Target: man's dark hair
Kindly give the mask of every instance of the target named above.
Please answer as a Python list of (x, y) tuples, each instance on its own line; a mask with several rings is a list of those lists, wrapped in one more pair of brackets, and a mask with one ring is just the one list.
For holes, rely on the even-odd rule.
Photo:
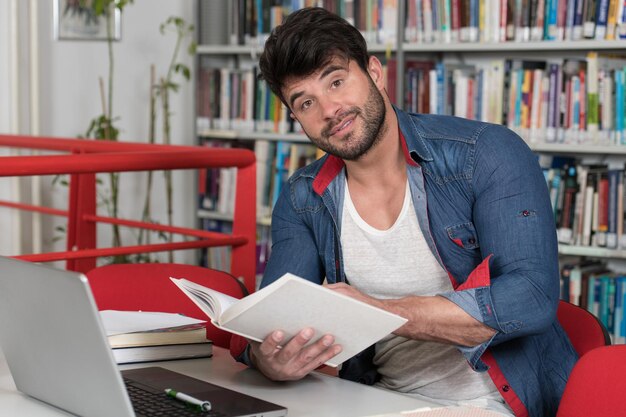
[(340, 17), (322, 8), (303, 8), (289, 15), (282, 25), (277, 26), (271, 33), (267, 41), (259, 63), (261, 73), (260, 78), (265, 80), (270, 88), (285, 104), (289, 106), (281, 91), (286, 79), (293, 76), (300, 77), (308, 76), (327, 65), (335, 56), (348, 60), (353, 60), (366, 72), (369, 56), (366, 43), (359, 30)]

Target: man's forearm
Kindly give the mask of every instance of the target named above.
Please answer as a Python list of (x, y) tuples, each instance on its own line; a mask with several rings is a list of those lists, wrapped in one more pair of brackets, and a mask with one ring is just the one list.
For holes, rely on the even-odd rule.
[(475, 346), (489, 340), (497, 331), (475, 319), (451, 301), (439, 296), (412, 296), (399, 299), (380, 300), (382, 308), (408, 319), (407, 323), (393, 333), (397, 335), (413, 339), (426, 340), (465, 346)]

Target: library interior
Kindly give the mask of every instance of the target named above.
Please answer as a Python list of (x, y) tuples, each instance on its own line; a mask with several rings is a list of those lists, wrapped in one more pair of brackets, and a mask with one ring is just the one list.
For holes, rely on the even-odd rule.
[[(179, 386), (157, 386), (162, 415), (417, 417), (441, 416), (626, 417), (626, 343), (626, 0), (3, 0), (0, 9), (0, 415), (151, 415), (122, 378), (139, 376), (143, 368), (177, 373)], [(360, 136), (372, 136), (367, 148), (353, 158), (340, 154)], [(217, 399), (216, 388), (245, 395), (233, 401)], [(103, 389), (116, 404), (98, 405)]]

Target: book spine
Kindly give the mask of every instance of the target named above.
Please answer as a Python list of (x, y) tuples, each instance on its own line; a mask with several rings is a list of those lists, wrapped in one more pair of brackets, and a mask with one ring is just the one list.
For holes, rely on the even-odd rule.
[(407, 0), (407, 10), (405, 26), (404, 37), (404, 42), (411, 43), (418, 43), (417, 29), (418, 25), (417, 8), (418, 6), (416, 1), (412, 0)]
[(423, 38), (424, 42), (429, 43), (434, 42), (433, 29), (433, 17), (432, 4), (431, 0), (423, 0), (423, 32), (424, 30)]
[(557, 8), (557, 31), (556, 40), (561, 41), (564, 39), (565, 28), (566, 24), (567, 5), (570, 0), (559, 0)]
[[(626, 0), (620, 0), (617, 17), (618, 23), (618, 28), (617, 28), (619, 39), (626, 39)], [(626, 325), (626, 320), (624, 322)]]
[(607, 30), (608, 13), (609, 5), (609, 0), (597, 0), (596, 21), (594, 38), (597, 40), (604, 40), (606, 36)]
[(574, 16), (574, 21), (572, 33), (572, 40), (581, 40), (583, 37), (583, 8), (585, 0), (576, 0), (576, 6)]
[(568, 40), (573, 40), (573, 32), (577, 0), (568, 0), (567, 3), (565, 22), (565, 33), (563, 39)]
[(469, 4), (469, 0), (451, 0), (451, 19), (450, 23), (451, 27), (451, 42), (467, 41), (467, 36), (465, 36), (466, 30), (462, 30), (467, 28), (468, 22), (465, 17), (467, 13)]
[(624, 93), (624, 84), (626, 79), (624, 71), (616, 70), (615, 75), (615, 143), (619, 145), (626, 145), (626, 135), (624, 129), (625, 128), (624, 123), (626, 116), (624, 113), (626, 110), (624, 107), (624, 101), (626, 97)]
[(594, 142), (597, 141), (599, 125), (599, 112), (598, 69), (598, 54), (595, 52), (591, 52), (587, 54), (587, 128), (590, 140)]
[(618, 214), (618, 206), (617, 202), (618, 196), (618, 190), (619, 178), (624, 175), (622, 170), (610, 169), (608, 172), (608, 226), (606, 244), (607, 248), (614, 249), (618, 248), (617, 229), (617, 222)]
[(557, 81), (558, 73), (560, 70), (559, 65), (555, 63), (551, 63), (549, 66), (549, 81), (550, 85), (548, 99), (547, 125), (546, 136), (546, 142), (556, 142), (556, 117), (558, 108), (557, 105), (558, 101), (557, 94)]
[(596, 2), (601, 0), (585, 0), (583, 12), (583, 37), (589, 39), (595, 38), (596, 9)]
[(546, 25), (547, 29), (546, 34), (547, 34), (546, 39), (549, 40), (557, 40), (558, 36), (557, 15), (558, 17), (558, 0), (549, 0), (549, 7), (546, 14)]
[(622, 0), (610, 0), (609, 5), (607, 21), (607, 26), (605, 39), (610, 40), (615, 40), (617, 36), (616, 30), (617, 24), (617, 18), (619, 10), (619, 5)]

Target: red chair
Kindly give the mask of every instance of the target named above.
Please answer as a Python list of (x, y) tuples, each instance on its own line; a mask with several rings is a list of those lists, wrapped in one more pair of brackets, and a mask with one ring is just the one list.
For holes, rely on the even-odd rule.
[(557, 412), (557, 417), (610, 417), (626, 416), (626, 405), (623, 400), (623, 396), (626, 391), (626, 345), (602, 346), (590, 351), (577, 362), (568, 381)]
[(611, 340), (607, 330), (597, 317), (588, 311), (574, 304), (561, 300), (558, 305), (557, 314), (559, 322), (567, 334), (574, 348), (580, 357), (592, 349), (602, 346), (611, 345)]
[[(179, 288), (172, 283), (169, 277), (184, 278), (199, 284), (216, 290), (236, 298), (241, 298), (247, 294), (247, 290), (241, 282), (228, 273), (194, 265), (154, 263), (152, 264), (113, 264), (96, 268), (88, 272), (87, 276), (96, 302), (100, 310), (137, 310), (179, 313), (191, 317), (206, 320), (210, 320)], [(228, 348), (230, 340), (230, 333), (223, 331), (208, 323), (207, 328), (207, 337), (217, 346)]]

